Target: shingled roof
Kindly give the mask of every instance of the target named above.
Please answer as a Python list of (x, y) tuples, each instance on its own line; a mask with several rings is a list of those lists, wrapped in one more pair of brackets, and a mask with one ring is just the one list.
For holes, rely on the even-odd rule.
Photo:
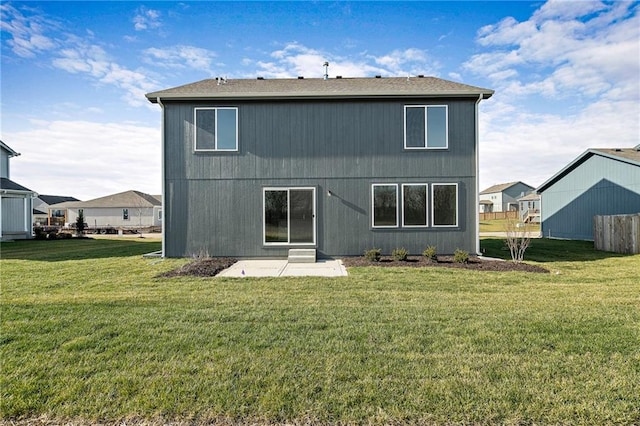
[(511, 187), (521, 182), (517, 181), (516, 182), (512, 182), (494, 185), (480, 192), (480, 194), (486, 194), (502, 192)]
[(54, 207), (59, 208), (115, 208), (133, 208), (131, 207), (142, 208), (160, 206), (161, 202), (153, 196), (134, 190), (124, 192), (106, 196), (87, 201), (69, 202), (60, 203)]
[(42, 201), (48, 205), (52, 205), (64, 202), (75, 201), (81, 201), (76, 198), (71, 196), (63, 196), (49, 195), (39, 194), (38, 198)]
[(319, 78), (277, 79), (208, 79), (185, 85), (150, 93), (145, 96), (151, 103), (156, 103), (160, 100), (228, 99), (286, 99), (331, 98), (341, 99), (356, 98), (405, 97), (470, 97), (488, 99), (495, 92), (491, 90), (432, 77), (420, 77), (358, 78), (332, 78), (327, 80)]
[(7, 178), (0, 178), (0, 189), (9, 191), (24, 192), (35, 192)]

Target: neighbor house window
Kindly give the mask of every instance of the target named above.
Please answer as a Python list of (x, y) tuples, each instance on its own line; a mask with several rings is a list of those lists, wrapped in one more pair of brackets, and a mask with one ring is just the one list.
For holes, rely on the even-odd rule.
[(444, 105), (407, 105), (405, 108), (405, 138), (404, 145), (405, 149), (446, 149), (448, 146), (448, 107)]
[(123, 220), (129, 220), (129, 212), (128, 208), (123, 208), (122, 211), (122, 216)]
[(427, 227), (427, 184), (402, 184), (402, 225), (405, 227)]
[(458, 226), (458, 188), (457, 184), (432, 184), (432, 198), (431, 202), (432, 208), (432, 214), (433, 226)]
[(372, 211), (373, 213), (372, 224), (374, 228), (381, 227), (398, 227), (398, 184), (372, 184)]
[(237, 108), (221, 107), (209, 108), (195, 108), (195, 122), (194, 147), (195, 151), (238, 151), (238, 131)]

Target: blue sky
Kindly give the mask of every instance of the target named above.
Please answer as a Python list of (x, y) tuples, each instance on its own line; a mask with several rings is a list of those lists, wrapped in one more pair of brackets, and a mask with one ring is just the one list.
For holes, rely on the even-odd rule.
[(589, 147), (631, 147), (640, 144), (640, 2), (573, 1), (537, 2), (191, 2), (1, 2), (1, 94), (0, 139), (23, 155), (12, 160), (12, 179), (42, 194), (72, 195), (84, 200), (130, 189), (156, 194), (161, 192), (160, 109), (145, 100), (144, 93), (218, 76), (234, 78), (322, 77), (324, 61), (330, 61), (329, 75), (342, 77), (430, 75), (496, 90), (494, 97), (481, 103), (480, 144), (480, 189), (494, 184), (520, 180), (536, 187)]

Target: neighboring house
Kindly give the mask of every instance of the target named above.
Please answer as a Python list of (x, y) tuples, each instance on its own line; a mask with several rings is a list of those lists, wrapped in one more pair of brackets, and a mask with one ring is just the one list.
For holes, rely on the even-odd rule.
[(512, 211), (517, 211), (519, 208), (518, 198), (519, 198), (533, 191), (533, 187), (522, 182), (513, 182), (494, 185), (480, 192), (479, 201), (481, 213), (501, 212)]
[(81, 209), (84, 216), (84, 220), (89, 228), (111, 227), (116, 228), (141, 228), (161, 225), (162, 210), (161, 202), (157, 197), (137, 191), (131, 190), (86, 201), (66, 202), (49, 207), (50, 212), (57, 210), (66, 210), (67, 225), (74, 224)]
[(49, 225), (54, 226), (62, 226), (68, 222), (66, 215), (66, 209), (58, 209), (52, 208), (54, 205), (66, 202), (75, 201), (81, 201), (74, 197), (66, 196), (44, 195), (40, 194), (33, 201), (33, 220), (35, 226), (45, 226)]
[(32, 199), (37, 194), (31, 190), (15, 182), (10, 179), (10, 158), (21, 155), (0, 140), (0, 239), (8, 240), (13, 239), (26, 239), (32, 237), (33, 208)]
[(494, 91), (429, 77), (393, 78), (321, 78), (234, 80), (211, 79), (145, 95), (150, 102), (162, 105), (164, 225), (163, 254), (169, 257), (181, 257), (204, 251), (214, 256), (255, 257), (286, 257), (290, 248), (316, 249), (318, 257), (363, 254), (366, 249), (379, 248), (385, 253), (403, 247), (415, 255), (431, 244), (442, 254), (453, 253), (457, 247), (472, 253), (478, 253), (477, 202), (478, 103), (490, 97)]
[(593, 216), (600, 215), (634, 214), (640, 212), (640, 144), (634, 148), (624, 149), (589, 149), (540, 186), (537, 191), (541, 196), (542, 236), (549, 237), (583, 240), (593, 240)]
[(519, 207), (519, 219), (524, 223), (540, 223), (540, 195), (534, 192), (519, 198), (518, 197)]

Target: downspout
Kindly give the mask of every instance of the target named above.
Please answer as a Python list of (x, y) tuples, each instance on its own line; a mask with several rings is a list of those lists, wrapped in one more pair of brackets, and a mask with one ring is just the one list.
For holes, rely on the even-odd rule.
[(476, 235), (476, 255), (482, 255), (480, 247), (480, 236), (479, 225), (480, 227), (479, 212), (479, 125), (478, 118), (479, 116), (478, 111), (480, 102), (483, 98), (482, 92), (475, 103), (475, 158), (476, 162), (475, 179), (475, 197), (474, 204), (475, 202)]
[(166, 250), (166, 238), (165, 234), (166, 226), (166, 205), (165, 198), (166, 200), (165, 191), (165, 108), (159, 96), (157, 98), (157, 102), (161, 107), (161, 177), (162, 186), (161, 199), (161, 221), (162, 221), (161, 225), (162, 247), (161, 245), (163, 259), (165, 256)]

